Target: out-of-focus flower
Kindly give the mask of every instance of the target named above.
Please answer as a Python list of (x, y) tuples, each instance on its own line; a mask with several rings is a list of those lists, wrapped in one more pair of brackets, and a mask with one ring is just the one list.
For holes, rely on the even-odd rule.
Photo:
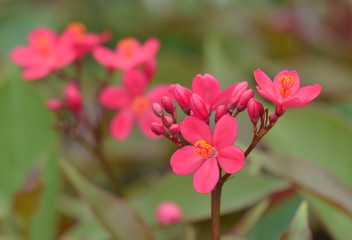
[(52, 72), (58, 70), (71, 63), (75, 57), (75, 52), (71, 45), (67, 39), (60, 37), (51, 29), (43, 27), (39, 27), (30, 32), (28, 38), (28, 46), (20, 46), (15, 48), (11, 53), (11, 58), (15, 63), (24, 68), (22, 75), (24, 79), (31, 81), (43, 78)]
[(60, 110), (64, 108), (62, 101), (58, 99), (53, 98), (46, 100), (46, 105), (47, 109), (48, 109), (55, 112)]
[(123, 87), (111, 86), (106, 87), (102, 92), (100, 96), (100, 103), (105, 107), (114, 110), (118, 110), (118, 113), (113, 118), (110, 124), (110, 131), (113, 137), (114, 137), (118, 140), (125, 140), (129, 135), (136, 120), (142, 133), (147, 137), (151, 138), (155, 138), (158, 136), (150, 129), (153, 122), (161, 123), (161, 120), (153, 112), (153, 103), (160, 103), (161, 98), (164, 96), (170, 96), (168, 89), (169, 89), (169, 85), (159, 85), (153, 88), (149, 93), (144, 93), (148, 82), (144, 74), (136, 70), (132, 70), (124, 73), (123, 78), (122, 76)]
[(119, 69), (125, 71), (133, 69), (139, 66), (144, 66), (146, 74), (150, 77), (154, 74), (156, 67), (155, 57), (160, 47), (160, 41), (156, 38), (149, 38), (142, 46), (139, 41), (133, 38), (126, 38), (119, 41), (116, 46), (115, 51), (109, 49), (104, 47), (98, 47), (93, 50), (93, 55), (96, 60), (101, 64), (106, 67), (110, 69)]
[(157, 208), (155, 213), (155, 217), (158, 223), (165, 226), (173, 224), (180, 222), (183, 218), (183, 211), (180, 206), (173, 202), (169, 201), (164, 201), (159, 204)]
[(65, 86), (64, 91), (64, 98), (69, 109), (73, 114), (78, 115), (80, 112), (82, 108), (82, 97), (78, 87), (78, 83), (75, 81), (71, 81)]
[(240, 170), (244, 164), (244, 154), (241, 149), (233, 145), (236, 139), (238, 127), (236, 119), (227, 114), (226, 114), (216, 123), (213, 134), (208, 125), (203, 121), (195, 117), (187, 117), (184, 121), (179, 124), (181, 133), (185, 140), (193, 145), (185, 146), (177, 150), (172, 156), (170, 162), (174, 172), (177, 174), (184, 175), (194, 173), (193, 180), (193, 185), (196, 191), (200, 193), (210, 193), (218, 182), (219, 178), (219, 165), (226, 172), (231, 174)]
[(286, 109), (300, 107), (304, 106), (308, 104), (321, 93), (321, 86), (317, 84), (300, 88), (300, 79), (297, 73), (293, 71), (284, 70), (277, 74), (273, 81), (260, 69), (259, 69), (254, 72), (254, 76), (256, 81), (258, 85), (256, 88), (260, 95), (269, 100), (273, 102), (276, 106), (276, 112), (279, 116), (283, 114)]
[(87, 32), (85, 25), (79, 22), (73, 22), (75, 23), (70, 23), (65, 29), (63, 33), (63, 38), (67, 38), (67, 42), (68, 41), (72, 44), (76, 54), (76, 58), (80, 58), (91, 51), (93, 48), (106, 42), (111, 38), (111, 34), (109, 31), (105, 31), (101, 34), (91, 33), (92, 32)]

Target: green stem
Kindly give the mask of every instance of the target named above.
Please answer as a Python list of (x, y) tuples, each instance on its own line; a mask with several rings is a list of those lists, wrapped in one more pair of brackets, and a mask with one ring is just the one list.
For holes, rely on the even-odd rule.
[(223, 183), (220, 180), (211, 193), (211, 215), (212, 235), (212, 240), (220, 240), (220, 213), (221, 199), (221, 195)]

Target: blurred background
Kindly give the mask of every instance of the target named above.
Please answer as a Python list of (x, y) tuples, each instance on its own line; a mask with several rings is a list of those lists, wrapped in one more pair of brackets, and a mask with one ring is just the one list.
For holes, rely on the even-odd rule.
[[(161, 40), (161, 48), (158, 55), (158, 71), (151, 86), (161, 83), (179, 83), (189, 88), (195, 75), (209, 73), (219, 80), (223, 89), (239, 81), (248, 81), (251, 88), (255, 87), (253, 72), (260, 67), (271, 78), (284, 69), (298, 71), (302, 86), (320, 83), (323, 92), (310, 105), (300, 109), (290, 109), (264, 139), (258, 152), (249, 159), (245, 171), (225, 185), (223, 199), (223, 234), (241, 235), (242, 239), (258, 240), (277, 239), (288, 228), (296, 210), (302, 200), (308, 200), (310, 225), (315, 239), (352, 239), (351, 205), (345, 202), (351, 197), (352, 173), (352, 2), (348, 0), (245, 0), (106, 0), (102, 1), (84, 0), (0, 0), (0, 235), (12, 240), (23, 224), (18, 217), (18, 204), (22, 206), (33, 200), (35, 207), (27, 213), (31, 220), (27, 228), (32, 239), (110, 239), (107, 232), (59, 169), (58, 159), (66, 159), (93, 183), (109, 191), (103, 175), (93, 158), (75, 143), (52, 130), (53, 117), (44, 107), (45, 98), (60, 96), (62, 87), (53, 77), (32, 83), (23, 81), (18, 67), (9, 60), (9, 53), (15, 46), (25, 45), (28, 32), (39, 26), (46, 26), (61, 32), (70, 22), (83, 22), (89, 32), (111, 31), (114, 37), (105, 45), (113, 49), (120, 38), (134, 37), (143, 42), (153, 35)], [(104, 151), (113, 165), (118, 180), (126, 191), (127, 200), (153, 229), (158, 239), (210, 239), (210, 196), (194, 193), (190, 176), (175, 176), (171, 171), (169, 159), (176, 147), (166, 139), (154, 141), (147, 140), (136, 130), (126, 142), (117, 142), (107, 135), (104, 144)], [(156, 225), (153, 213), (158, 203), (164, 200), (176, 201), (185, 211), (185, 219), (182, 224), (164, 228)], [(90, 56), (84, 59), (84, 94), (90, 103), (92, 90), (103, 74), (105, 70)], [(239, 116), (239, 133), (238, 142), (244, 150), (252, 138), (252, 127), (245, 112)], [(31, 176), (40, 177), (40, 183), (26, 193)], [(247, 229), (243, 225), (245, 213), (256, 216)], [(250, 212), (254, 206), (265, 207), (261, 214)], [(272, 110), (272, 105), (257, 94), (254, 96)], [(242, 234), (238, 229), (242, 226), (246, 231)]]

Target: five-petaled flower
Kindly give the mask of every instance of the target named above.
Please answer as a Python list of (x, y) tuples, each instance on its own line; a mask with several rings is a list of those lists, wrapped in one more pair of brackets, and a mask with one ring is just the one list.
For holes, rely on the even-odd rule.
[(208, 125), (203, 121), (195, 117), (187, 117), (184, 121), (180, 123), (180, 131), (185, 140), (191, 144), (178, 149), (172, 156), (170, 162), (173, 170), (176, 174), (185, 175), (194, 173), (193, 180), (193, 184), (196, 191), (200, 193), (210, 193), (213, 189), (219, 180), (219, 165), (225, 172), (230, 174), (238, 172), (244, 166), (244, 152), (238, 147), (233, 145), (236, 139), (238, 127), (236, 119), (227, 114), (226, 114), (216, 123), (213, 134)]
[(300, 88), (300, 79), (297, 73), (293, 71), (284, 70), (277, 74), (273, 81), (260, 69), (259, 69), (254, 72), (254, 76), (256, 81), (259, 86), (256, 87), (260, 95), (269, 100), (273, 102), (276, 106), (276, 112), (279, 116), (283, 114), (287, 108), (291, 108), (300, 107), (304, 106), (308, 104), (321, 93), (321, 86), (317, 84)]
[(152, 132), (151, 127), (152, 122), (160, 122), (160, 119), (154, 115), (152, 108), (152, 103), (160, 103), (161, 98), (164, 96), (169, 96), (169, 85), (159, 85), (155, 87), (147, 94), (144, 93), (148, 82), (146, 76), (142, 73), (136, 70), (132, 70), (124, 73), (122, 77), (123, 88), (115, 86), (107, 86), (102, 92), (100, 96), (100, 103), (105, 107), (115, 110), (120, 110), (113, 118), (110, 123), (110, 133), (118, 140), (125, 140), (129, 135), (136, 120), (142, 133), (149, 138), (155, 138), (159, 137)]
[(75, 52), (67, 38), (60, 37), (52, 30), (48, 28), (40, 27), (29, 33), (28, 40), (28, 46), (20, 46), (15, 48), (11, 53), (11, 58), (15, 63), (24, 68), (23, 74), (22, 75), (25, 80), (37, 80), (43, 78), (52, 72), (58, 70), (71, 63), (75, 57)]

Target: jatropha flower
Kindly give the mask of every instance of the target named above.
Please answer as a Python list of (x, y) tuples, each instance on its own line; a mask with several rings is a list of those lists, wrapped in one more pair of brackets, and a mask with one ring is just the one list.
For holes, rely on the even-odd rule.
[(30, 32), (28, 38), (28, 46), (20, 46), (15, 48), (11, 53), (11, 58), (15, 63), (24, 68), (22, 75), (24, 79), (32, 81), (33, 80), (37, 80), (43, 78), (52, 72), (58, 70), (71, 63), (75, 57), (75, 53), (71, 45), (67, 39), (58, 36), (56, 32), (48, 28), (43, 27), (39, 27)]
[(260, 95), (269, 100), (273, 102), (276, 106), (276, 112), (278, 116), (282, 115), (286, 109), (291, 108), (301, 107), (308, 104), (315, 98), (320, 94), (322, 87), (318, 84), (317, 84), (300, 88), (300, 79), (297, 73), (293, 71), (284, 70), (277, 74), (273, 81), (260, 69), (259, 69), (254, 72), (254, 76), (256, 81), (258, 85), (256, 88)]
[(110, 126), (110, 131), (113, 137), (119, 140), (124, 140), (129, 136), (135, 121), (137, 122), (141, 131), (146, 137), (153, 138), (159, 137), (152, 132), (151, 127), (152, 122), (160, 122), (160, 119), (154, 115), (152, 108), (152, 103), (160, 103), (161, 98), (164, 96), (169, 96), (169, 85), (159, 85), (153, 88), (149, 93), (144, 93), (148, 82), (146, 76), (138, 70), (131, 70), (124, 73), (122, 77), (123, 87), (111, 86), (106, 87), (102, 92), (100, 96), (100, 103), (105, 107), (114, 110), (118, 110), (118, 112), (111, 121)]
[(183, 211), (179, 205), (173, 202), (169, 201), (164, 201), (159, 204), (157, 208), (155, 213), (155, 217), (158, 223), (165, 226), (173, 224), (180, 222), (183, 218)]
[(219, 165), (225, 172), (230, 174), (238, 172), (243, 167), (245, 157), (241, 149), (233, 145), (236, 139), (238, 127), (236, 119), (227, 114), (216, 122), (213, 133), (208, 125), (203, 121), (195, 117), (187, 117), (184, 121), (179, 124), (180, 132), (184, 139), (191, 144), (178, 149), (172, 156), (170, 162), (173, 170), (176, 174), (185, 175), (194, 173), (193, 180), (193, 185), (196, 191), (200, 193), (210, 193), (213, 189), (219, 180)]
[(115, 51), (109, 49), (104, 47), (98, 47), (93, 50), (93, 55), (96, 60), (104, 66), (110, 69), (119, 69), (125, 71), (133, 69), (140, 66), (144, 66), (150, 71), (154, 70), (156, 64), (155, 61), (155, 57), (160, 47), (160, 41), (156, 38), (149, 38), (142, 46), (139, 41), (133, 38), (126, 38), (119, 41), (116, 46)]
[(63, 33), (63, 38), (67, 38), (67, 39), (72, 45), (74, 49), (76, 54), (76, 58), (80, 58), (91, 51), (93, 48), (108, 41), (111, 37), (111, 33), (109, 31), (105, 31), (101, 34), (91, 33), (92, 32), (87, 32), (85, 25), (79, 22), (73, 22), (75, 23), (70, 23), (65, 29)]

